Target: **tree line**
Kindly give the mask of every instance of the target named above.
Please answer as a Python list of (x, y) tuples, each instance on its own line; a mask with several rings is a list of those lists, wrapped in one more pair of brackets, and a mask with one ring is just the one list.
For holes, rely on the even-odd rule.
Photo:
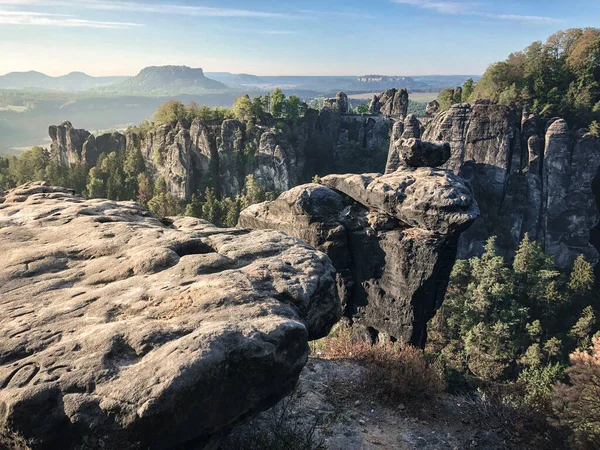
[(506, 60), (492, 64), (476, 84), (470, 79), (464, 85), (462, 95), (457, 98), (451, 89), (442, 90), (438, 99), (443, 110), (449, 108), (451, 104), (482, 99), (487, 99), (507, 105), (514, 105), (547, 118), (561, 117), (574, 127), (586, 127), (596, 134), (600, 135), (600, 28), (574, 28), (552, 34), (544, 43), (540, 41), (534, 42), (522, 51), (510, 54)]

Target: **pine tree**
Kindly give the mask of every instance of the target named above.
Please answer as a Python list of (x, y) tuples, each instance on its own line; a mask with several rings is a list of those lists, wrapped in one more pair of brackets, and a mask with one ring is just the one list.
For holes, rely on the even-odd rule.
[(574, 266), (572, 270), (568, 287), (575, 294), (579, 296), (584, 296), (592, 292), (595, 282), (593, 267), (590, 263), (586, 261), (584, 255), (580, 255), (575, 261)]

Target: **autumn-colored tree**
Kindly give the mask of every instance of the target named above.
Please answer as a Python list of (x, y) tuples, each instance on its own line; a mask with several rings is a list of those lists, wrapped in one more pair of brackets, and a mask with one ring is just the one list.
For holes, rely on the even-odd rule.
[(582, 350), (577, 350), (570, 355), (571, 366), (567, 369), (568, 383), (560, 383), (555, 387), (553, 405), (561, 423), (566, 426), (572, 431), (575, 448), (588, 449), (600, 449), (600, 338), (594, 338), (590, 349)]

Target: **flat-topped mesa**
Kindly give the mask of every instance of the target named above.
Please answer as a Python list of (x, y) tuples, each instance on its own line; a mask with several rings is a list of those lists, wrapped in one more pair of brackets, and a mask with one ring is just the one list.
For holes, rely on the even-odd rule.
[(399, 340), (420, 346), (425, 344), (427, 323), (441, 306), (456, 254), (456, 247), (459, 236), (477, 218), (479, 211), (471, 192), (460, 178), (445, 170), (428, 168), (403, 168), (391, 174), (331, 175), (324, 178), (321, 185), (309, 184), (296, 187), (281, 195), (277, 200), (252, 206), (241, 212), (239, 225), (243, 227), (280, 230), (302, 239), (328, 255), (337, 271), (338, 293), (344, 304), (344, 315), (351, 320), (354, 330), (371, 338)]
[(0, 201), (0, 296), (3, 306), (0, 312), (0, 448), (30, 449), (172, 449), (194, 440), (194, 448), (213, 448), (230, 428), (275, 404), (292, 390), (310, 352), (306, 340), (323, 337), (341, 316), (341, 305), (335, 289), (335, 272), (328, 257), (299, 240), (280, 232), (221, 229), (198, 219), (177, 217), (169, 227), (137, 203), (79, 199), (66, 189), (33, 183), (8, 192)]

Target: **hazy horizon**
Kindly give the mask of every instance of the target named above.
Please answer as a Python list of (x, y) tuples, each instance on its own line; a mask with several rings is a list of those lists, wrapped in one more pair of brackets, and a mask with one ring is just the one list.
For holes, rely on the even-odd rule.
[[(383, 73), (362, 73), (340, 74), (325, 75), (317, 73), (302, 74), (292, 73), (283, 74), (277, 73), (273, 74), (269, 73), (262, 74), (252, 73), (245, 71), (232, 72), (223, 70), (213, 70), (200, 67), (186, 66), (195, 69), (201, 68), (205, 74), (218, 73), (230, 73), (236, 75), (243, 74), (254, 75), (262, 77), (290, 77), (294, 76), (311, 77), (351, 77), (372, 76), (370, 75), (392, 77), (396, 76), (415, 77), (442, 76), (459, 76), (463, 75), (470, 76), (480, 76), (484, 73), (423, 73), (408, 75), (401, 73), (395, 73), (391, 74)], [(55, 78), (69, 75), (75, 73), (82, 73), (94, 77), (132, 77), (137, 75), (142, 69), (153, 66), (145, 66), (133, 73), (126, 74), (118, 73), (102, 75), (96, 75), (85, 70), (75, 70), (63, 73), (51, 74), (36, 69), (8, 71), (0, 73), (0, 77), (12, 73), (20, 73), (37, 72)], [(166, 64), (163, 66), (178, 66), (175, 64)]]
[(309, 0), (302, 2), (263, 0), (250, 3), (242, 0), (202, 1), (156, 1), (118, 2), (110, 0), (0, 0), (0, 43), (3, 55), (0, 73), (35, 70), (55, 77), (76, 71), (95, 76), (132, 76), (146, 66), (184, 65), (203, 68), (207, 72), (247, 73), (262, 76), (346, 76), (372, 74), (415, 76), (421, 75), (482, 74), (488, 65), (537, 40), (543, 40), (559, 29), (592, 26), (600, 21), (600, 4), (586, 0), (574, 0), (570, 2), (533, 0), (526, 3), (516, 0), (475, 2), (464, 0), (374, 0), (367, 6), (357, 0), (332, 0), (325, 5), (321, 1)]

